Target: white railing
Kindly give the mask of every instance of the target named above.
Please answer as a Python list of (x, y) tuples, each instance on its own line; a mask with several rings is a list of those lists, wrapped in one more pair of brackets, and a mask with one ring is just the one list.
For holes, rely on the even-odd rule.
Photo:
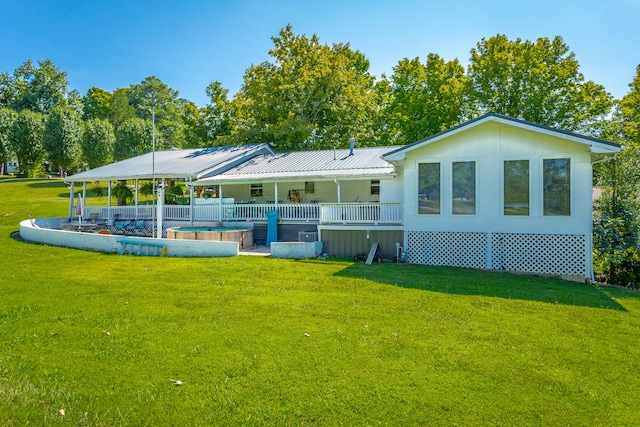
[[(325, 203), (315, 204), (294, 203), (290, 204), (264, 204), (246, 204), (198, 205), (192, 207), (181, 205), (164, 205), (164, 220), (188, 221), (192, 219), (196, 221), (267, 221), (267, 212), (277, 209), (280, 217), (283, 221), (302, 221), (317, 222), (327, 224), (401, 224), (403, 220), (402, 203)], [(115, 219), (150, 219), (155, 218), (155, 205), (141, 205), (139, 206), (86, 206), (83, 211), (83, 218), (100, 220)]]
[(320, 205), (320, 222), (326, 224), (401, 224), (403, 220), (401, 203), (325, 203)]

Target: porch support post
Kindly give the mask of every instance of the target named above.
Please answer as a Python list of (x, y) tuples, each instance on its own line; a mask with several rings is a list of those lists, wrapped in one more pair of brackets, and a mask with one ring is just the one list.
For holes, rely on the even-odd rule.
[(275, 196), (274, 205), (275, 203), (275, 208), (277, 211), (278, 205), (278, 182), (275, 182), (274, 186)]
[(139, 181), (137, 178), (135, 181), (135, 219), (137, 220), (139, 216)]
[(163, 220), (164, 198), (164, 182), (162, 179), (158, 185), (157, 192), (158, 197), (157, 202), (157, 238), (159, 239), (163, 237)]
[(337, 178), (333, 180), (336, 183), (337, 187), (337, 202), (340, 203), (341, 203), (341, 183)]
[[(194, 208), (195, 196), (194, 198), (195, 187), (193, 186), (189, 186), (190, 190), (189, 192), (190, 196), (189, 198), (190, 202), (190, 208), (189, 213), (190, 219), (190, 223), (193, 227), (194, 219)], [(191, 182), (191, 178), (189, 181)]]
[(83, 181), (82, 199), (83, 209), (86, 210), (86, 190), (86, 181)]
[(111, 218), (111, 205), (112, 189), (111, 180), (109, 180), (108, 183), (108, 191), (107, 216), (110, 221)]
[(75, 189), (74, 182), (71, 182), (70, 187), (70, 195), (69, 214), (69, 220), (71, 220), (73, 216), (73, 211), (74, 195)]
[(219, 192), (219, 219), (222, 224), (223, 218), (223, 204), (222, 206), (223, 198), (223, 190), (222, 185), (220, 185), (218, 186)]

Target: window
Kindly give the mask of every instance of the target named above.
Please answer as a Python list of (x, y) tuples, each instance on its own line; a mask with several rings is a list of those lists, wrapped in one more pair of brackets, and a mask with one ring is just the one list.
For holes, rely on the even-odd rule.
[(529, 215), (529, 160), (504, 161), (504, 186), (503, 190), (504, 200), (504, 204), (503, 209), (504, 215)]
[(379, 195), (380, 193), (380, 180), (371, 180), (371, 195)]
[(476, 213), (476, 173), (475, 175), (476, 166), (475, 161), (467, 161), (463, 162), (452, 162), (452, 214), (473, 215)]
[(313, 182), (305, 182), (304, 186), (306, 195), (307, 194), (311, 194), (315, 193), (315, 183)]
[(263, 191), (262, 184), (251, 184), (250, 193), (252, 198), (253, 197), (262, 197), (263, 195)]
[(418, 166), (418, 214), (440, 214), (441, 194), (440, 163), (420, 163)]
[(570, 171), (570, 158), (560, 158), (558, 159), (543, 159), (543, 193), (544, 215), (551, 216), (567, 216), (571, 214)]

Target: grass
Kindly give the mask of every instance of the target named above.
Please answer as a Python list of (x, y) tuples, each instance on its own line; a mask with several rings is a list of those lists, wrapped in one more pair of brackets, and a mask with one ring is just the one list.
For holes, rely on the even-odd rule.
[[(366, 265), (345, 260), (303, 261), (247, 257), (191, 259), (119, 256), (24, 243), (10, 237), (26, 217), (66, 216), (69, 198), (63, 182), (0, 178), (0, 425), (324, 425), (640, 425), (640, 345), (640, 293), (550, 279), (461, 269), (389, 264)], [(175, 387), (170, 379), (184, 381)]]

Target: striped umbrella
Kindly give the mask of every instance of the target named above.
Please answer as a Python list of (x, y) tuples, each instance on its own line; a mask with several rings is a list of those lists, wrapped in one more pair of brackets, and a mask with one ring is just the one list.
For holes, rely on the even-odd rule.
[(78, 197), (76, 209), (76, 214), (78, 215), (79, 219), (79, 223), (81, 223), (81, 222), (83, 211), (82, 199), (80, 194), (78, 194)]

